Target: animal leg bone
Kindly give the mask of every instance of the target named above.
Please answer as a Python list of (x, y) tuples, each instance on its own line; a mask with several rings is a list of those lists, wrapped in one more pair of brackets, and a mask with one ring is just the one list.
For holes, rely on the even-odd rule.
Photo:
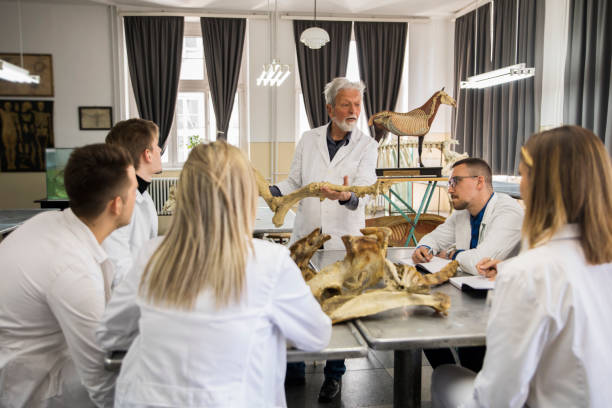
[(343, 192), (345, 191), (352, 192), (358, 197), (362, 197), (366, 195), (371, 195), (375, 196), (387, 191), (393, 182), (385, 180), (385, 181), (380, 180), (369, 186), (347, 186), (337, 185), (326, 182), (317, 182), (311, 183), (289, 194), (279, 197), (273, 197), (269, 190), (269, 184), (261, 174), (255, 168), (254, 170), (260, 196), (264, 199), (272, 211), (275, 213), (272, 220), (275, 226), (279, 227), (284, 224), (284, 219), (287, 213), (296, 203), (305, 198), (312, 197), (319, 197), (322, 201), (324, 198), (321, 192), (322, 187), (326, 187), (332, 190)]

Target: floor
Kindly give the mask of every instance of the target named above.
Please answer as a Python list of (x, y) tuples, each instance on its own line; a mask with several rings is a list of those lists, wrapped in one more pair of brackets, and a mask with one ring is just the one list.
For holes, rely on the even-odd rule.
[[(306, 384), (302, 386), (286, 386), (286, 393), (288, 408), (308, 408), (312, 407), (331, 408), (341, 407), (346, 408), (369, 407), (374, 408), (391, 408), (393, 401), (393, 351), (376, 351), (370, 349), (367, 357), (346, 360), (347, 371), (343, 377), (342, 385), (341, 398), (329, 404), (319, 404), (317, 400), (319, 391), (323, 381), (323, 369), (325, 362), (321, 361), (306, 363)], [(422, 408), (430, 408), (431, 404), (430, 383), (432, 370), (424, 356), (422, 356), (423, 365), (422, 370), (422, 386), (421, 390)]]

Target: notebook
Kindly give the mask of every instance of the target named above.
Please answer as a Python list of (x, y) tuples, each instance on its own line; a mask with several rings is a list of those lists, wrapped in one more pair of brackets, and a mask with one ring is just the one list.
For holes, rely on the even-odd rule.
[(491, 281), (487, 278), (483, 276), (477, 275), (479, 276), (471, 276), (451, 277), (449, 280), (452, 285), (461, 290), (464, 289), (464, 284), (468, 289), (477, 290), (487, 290), (494, 289), (495, 283), (494, 281)]

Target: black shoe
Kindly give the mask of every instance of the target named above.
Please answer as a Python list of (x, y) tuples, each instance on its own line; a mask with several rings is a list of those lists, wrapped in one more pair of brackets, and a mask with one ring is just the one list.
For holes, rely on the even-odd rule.
[(337, 380), (332, 378), (326, 378), (322, 385), (318, 399), (318, 402), (325, 403), (330, 402), (340, 395), (341, 387), (341, 379)]
[(286, 385), (284, 386), (298, 386), (305, 385), (305, 376), (286, 376), (284, 384)]

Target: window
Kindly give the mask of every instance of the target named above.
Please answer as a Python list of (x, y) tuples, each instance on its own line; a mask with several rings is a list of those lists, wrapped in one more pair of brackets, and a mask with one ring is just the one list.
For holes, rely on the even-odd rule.
[[(206, 71), (199, 18), (186, 17), (183, 42), (182, 61), (174, 120), (168, 138), (162, 160), (163, 168), (180, 168), (187, 158), (190, 150), (189, 145), (192, 140), (197, 139), (203, 142), (211, 142), (217, 139), (216, 123), (213, 105)], [(243, 144), (248, 143), (247, 126), (243, 113), (246, 108), (246, 99), (245, 61), (248, 53), (244, 52), (241, 70), (227, 136), (227, 142), (239, 147)], [(129, 111), (136, 112), (134, 96), (130, 84)], [(247, 49), (245, 39), (245, 50)]]

